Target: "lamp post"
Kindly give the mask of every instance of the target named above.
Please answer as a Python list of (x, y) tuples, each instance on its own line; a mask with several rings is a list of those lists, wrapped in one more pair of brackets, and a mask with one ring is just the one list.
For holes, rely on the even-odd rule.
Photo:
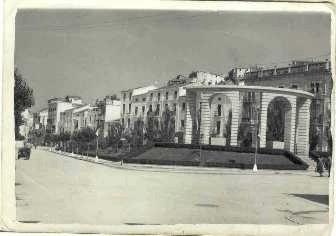
[(253, 172), (257, 172), (258, 168), (257, 167), (257, 156), (258, 144), (258, 140), (259, 134), (258, 136), (259, 120), (259, 113), (258, 108), (255, 108), (256, 116), (255, 114), (256, 119), (255, 124), (255, 146), (254, 161)]
[(97, 163), (99, 159), (98, 156), (98, 146), (99, 142), (98, 144), (99, 136), (99, 127), (96, 132), (96, 155), (95, 160)]

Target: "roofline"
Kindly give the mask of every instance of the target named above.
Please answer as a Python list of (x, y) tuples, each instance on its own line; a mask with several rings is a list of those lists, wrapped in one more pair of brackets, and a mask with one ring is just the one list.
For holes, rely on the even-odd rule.
[(280, 93), (287, 94), (309, 98), (313, 98), (315, 94), (301, 90), (285, 88), (277, 88), (269, 86), (252, 86), (232, 85), (209, 85), (205, 86), (199, 85), (190, 85), (184, 87), (188, 90), (201, 90), (206, 89), (204, 90), (224, 91), (222, 90), (227, 91), (227, 90), (232, 91), (232, 90), (241, 91), (247, 90), (248, 91), (263, 91), (276, 92)]

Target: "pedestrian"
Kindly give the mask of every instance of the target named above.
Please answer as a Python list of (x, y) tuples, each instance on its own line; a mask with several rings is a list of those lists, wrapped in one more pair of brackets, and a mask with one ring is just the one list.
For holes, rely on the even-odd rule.
[(318, 158), (317, 165), (316, 166), (316, 170), (315, 171), (319, 173), (320, 177), (324, 176), (323, 175), (323, 162), (321, 158)]
[(325, 161), (325, 166), (328, 171), (328, 177), (330, 177), (331, 168), (332, 162), (331, 161), (331, 157), (327, 157)]

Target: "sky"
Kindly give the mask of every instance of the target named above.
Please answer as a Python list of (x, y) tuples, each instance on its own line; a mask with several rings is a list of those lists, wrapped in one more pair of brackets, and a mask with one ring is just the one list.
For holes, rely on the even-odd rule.
[(91, 103), (99, 98), (114, 94), (120, 95), (121, 90), (152, 84), (160, 85), (180, 74), (188, 76), (192, 71), (206, 71), (218, 74), (227, 74), (232, 67), (246, 67), (257, 65), (289, 64), (291, 60), (314, 60), (330, 58), (330, 18), (328, 14), (308, 13), (292, 13), (228, 12), (136, 10), (20, 10), (16, 16), (15, 57), (15, 65), (34, 91), (35, 102), (34, 111), (47, 107), (47, 100), (53, 97), (62, 97), (68, 95), (80, 95), (85, 102)]

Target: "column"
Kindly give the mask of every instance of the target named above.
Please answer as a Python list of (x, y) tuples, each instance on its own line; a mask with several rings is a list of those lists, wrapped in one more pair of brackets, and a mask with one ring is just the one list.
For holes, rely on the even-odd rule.
[(195, 106), (195, 94), (187, 90), (186, 95), (186, 110), (185, 129), (185, 141), (183, 141), (187, 144), (191, 144), (192, 143), (193, 135), (193, 122), (196, 117), (194, 116), (196, 115), (195, 112), (196, 107)]
[(260, 143), (260, 148), (265, 148), (266, 146), (266, 140), (267, 122), (267, 112), (269, 103), (271, 99), (270, 95), (268, 93), (262, 92), (261, 97), (260, 117), (259, 129)]
[(240, 108), (239, 95), (239, 91), (233, 91), (232, 93), (231, 91), (230, 97), (229, 95), (231, 102), (232, 110), (231, 129), (230, 145), (233, 146), (237, 146), (238, 144), (238, 140), (237, 142), (238, 137), (239, 119)]
[(201, 93), (200, 104), (201, 102), (201, 135), (202, 139), (199, 141), (203, 144), (209, 144), (210, 130), (211, 124), (210, 105), (209, 101), (210, 95), (211, 94)]
[(309, 155), (309, 138), (310, 118), (310, 108), (311, 100), (307, 98), (302, 98), (301, 102), (298, 105), (297, 113), (298, 119), (297, 118), (298, 124), (297, 122), (296, 137), (296, 147), (297, 155), (300, 156), (308, 157)]
[(284, 140), (284, 149), (290, 151), (290, 152), (294, 152), (295, 143), (295, 139), (296, 119), (296, 97), (292, 96), (287, 96), (286, 98), (289, 100), (290, 104), (289, 110), (287, 111), (286, 112), (285, 117), (285, 121)]

